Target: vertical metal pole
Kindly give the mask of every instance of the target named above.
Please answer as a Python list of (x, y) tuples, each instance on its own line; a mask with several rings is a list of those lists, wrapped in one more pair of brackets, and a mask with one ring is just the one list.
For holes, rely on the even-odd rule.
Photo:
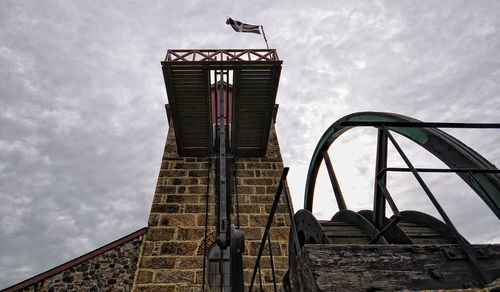
[(208, 166), (207, 175), (207, 184), (205, 200), (205, 224), (204, 229), (203, 250), (203, 262), (202, 287), (202, 291), (205, 292), (206, 274), (206, 260), (208, 255), (206, 254), (207, 248), (207, 242), (208, 220), (209, 199), (210, 181), (210, 174), (212, 162), (212, 160), (209, 155), (208, 158), (209, 162)]
[(262, 280), (261, 266), (259, 262), (258, 271), (259, 269), (259, 279), (260, 291), (263, 291)]
[(377, 153), (376, 160), (375, 175), (374, 198), (374, 224), (376, 228), (380, 230), (383, 228), (386, 210), (386, 200), (384, 196), (383, 191), (381, 187), (377, 182), (378, 179), (385, 187), (387, 180), (387, 176), (385, 172), (380, 177), (376, 177), (379, 172), (387, 167), (387, 159), (388, 139), (383, 129), (378, 129)]
[(260, 27), (262, 31), (263, 37), (265, 41), (267, 49), (269, 50), (269, 46), (268, 43), (264, 30), (263, 26), (261, 25)]
[(271, 270), (273, 279), (274, 291), (277, 292), (276, 280), (275, 275), (274, 265), (273, 261), (272, 248), (271, 242), (270, 233), (267, 234), (269, 248), (270, 258)]
[(287, 183), (286, 178), (283, 180), (285, 196), (286, 199), (288, 212), (289, 213), (291, 228), (292, 235), (294, 242), (294, 248), (297, 256), (299, 254), (300, 250), (300, 246), (297, 233), (296, 228), (294, 217), (294, 215), (292, 211), (292, 206), (290, 201), (290, 197)]
[(223, 250), (220, 250), (219, 270), (220, 282), (220, 292), (224, 292), (224, 267), (223, 254)]
[(237, 224), (237, 228), (240, 229), (240, 222), (239, 203), (238, 189), (237, 176), (237, 170), (236, 165), (237, 165), (236, 161), (236, 157), (235, 156), (234, 161), (233, 175), (234, 177), (234, 187), (235, 187), (234, 191), (234, 195), (236, 202), (236, 208)]
[(216, 150), (217, 144), (216, 146), (218, 134), (219, 133), (218, 130), (219, 120), (218, 122), (219, 116), (219, 111), (218, 106), (219, 108), (218, 101), (217, 82), (217, 71), (210, 71), (214, 73), (213, 77), (214, 83), (214, 108), (215, 106), (214, 126), (215, 126), (213, 134), (214, 136), (214, 142), (213, 149), (215, 153), (217, 149)]
[(219, 98), (220, 110), (220, 120), (219, 149), (219, 179), (220, 183), (219, 190), (219, 213), (220, 217), (219, 236), (219, 244), (222, 252), (228, 245), (227, 239), (228, 225), (227, 211), (226, 184), (226, 142), (225, 121), (224, 110), (225, 102), (223, 78), (223, 72), (221, 69), (220, 74), (220, 94)]

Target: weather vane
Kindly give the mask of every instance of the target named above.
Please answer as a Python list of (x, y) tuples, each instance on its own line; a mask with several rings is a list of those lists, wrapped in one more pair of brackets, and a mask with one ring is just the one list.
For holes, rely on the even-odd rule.
[(263, 25), (254, 25), (248, 24), (235, 20), (234, 21), (231, 17), (227, 17), (226, 24), (231, 25), (233, 29), (237, 32), (244, 32), (251, 33), (262, 34), (265, 42), (266, 44), (267, 49), (269, 49), (269, 47), (266, 36), (264, 30)]

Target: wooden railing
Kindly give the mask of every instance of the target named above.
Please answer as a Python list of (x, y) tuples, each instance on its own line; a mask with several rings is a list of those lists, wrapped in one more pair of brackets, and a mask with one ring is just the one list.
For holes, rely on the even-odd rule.
[(186, 50), (176, 49), (174, 50), (168, 50), (166, 55), (165, 62), (184, 62), (207, 61), (275, 61), (279, 60), (278, 55), (275, 49), (198, 49), (188, 49)]

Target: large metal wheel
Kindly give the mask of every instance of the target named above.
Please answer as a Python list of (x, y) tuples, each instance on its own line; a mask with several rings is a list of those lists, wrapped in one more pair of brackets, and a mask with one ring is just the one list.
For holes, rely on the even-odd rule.
[[(450, 168), (477, 169), (496, 169), (496, 167), (483, 157), (457, 139), (437, 128), (425, 128), (401, 126), (390, 126), (388, 129), (404, 136), (421, 146), (443, 162)], [(308, 173), (304, 198), (304, 208), (312, 213), (315, 185), (319, 168), (324, 159), (324, 154), (335, 140), (341, 135), (355, 126), (350, 125), (356, 122), (392, 122), (413, 123), (417, 124), (423, 122), (406, 116), (392, 113), (372, 112), (361, 112), (345, 116), (334, 123), (326, 130), (316, 147), (311, 160)], [(462, 172), (458, 174), (481, 198), (500, 220), (500, 175), (497, 173), (472, 173)]]
[[(419, 172), (447, 172), (456, 173), (480, 197), (500, 220), (500, 171), (482, 156), (455, 138), (435, 127), (483, 127), (500, 128), (500, 124), (425, 123), (412, 118), (396, 114), (376, 112), (361, 112), (346, 116), (331, 125), (323, 135), (316, 147), (311, 160), (307, 177), (304, 199), (304, 209), (297, 212), (294, 217), (296, 234), (291, 231), (289, 242), (289, 271), (297, 276), (297, 256), (301, 256), (302, 247), (309, 244), (358, 245), (376, 244), (383, 245), (392, 244), (419, 245), (445, 245), (444, 251), (450, 260), (467, 258), (483, 283), (487, 283), (498, 277), (498, 272), (488, 273), (478, 260), (484, 258), (484, 252), (475, 250), (458, 231), (422, 178)], [(375, 171), (375, 180), (373, 210), (352, 211), (348, 209), (328, 154), (329, 147), (342, 134), (355, 126), (371, 126), (378, 129), (377, 152)], [(387, 171), (404, 171), (412, 173), (436, 209), (443, 221), (418, 211), (399, 211), (386, 185)], [(339, 210), (330, 220), (318, 220), (312, 215), (314, 193), (319, 167), (324, 162), (330, 178)], [(392, 135), (394, 131), (419, 145), (439, 159), (450, 168), (440, 169), (416, 169)], [(387, 148), (389, 139), (406, 164), (408, 168), (387, 168)], [(387, 205), (395, 215), (390, 218), (385, 217)], [(291, 276), (289, 283), (298, 287), (295, 278)], [(322, 250), (320, 247), (310, 250)]]
[[(341, 135), (358, 124), (371, 125), (379, 129), (379, 138), (377, 148), (377, 159), (376, 172), (383, 171), (387, 168), (387, 137), (393, 138), (389, 131), (395, 132), (404, 136), (424, 148), (450, 167), (451, 171), (457, 173), (500, 219), (500, 174), (493, 164), (452, 136), (436, 128), (426, 126), (420, 121), (399, 114), (375, 112), (360, 112), (343, 117), (331, 125), (325, 132), (317, 145), (311, 160), (307, 177), (303, 210), (298, 211), (295, 216), (296, 228), (301, 248), (304, 244), (417, 244), (421, 243), (436, 244), (468, 243), (458, 232), (440, 206), (429, 190), (428, 194), (445, 222), (426, 214), (415, 211), (399, 211), (384, 185), (376, 185), (374, 197), (374, 209), (355, 212), (348, 210), (327, 152), (331, 144)], [(330, 221), (318, 221), (312, 214), (315, 185), (319, 168), (322, 162), (326, 164), (340, 211), (334, 215)], [(384, 216), (387, 202), (397, 214), (389, 219)], [(290, 248), (290, 255), (294, 258), (296, 251)], [(458, 169), (469, 169), (477, 171), (454, 171)]]

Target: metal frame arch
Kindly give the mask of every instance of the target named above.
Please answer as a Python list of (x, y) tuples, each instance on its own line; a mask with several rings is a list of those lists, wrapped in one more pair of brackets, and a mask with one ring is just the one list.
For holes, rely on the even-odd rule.
[[(479, 154), (454, 137), (437, 128), (407, 127), (390, 126), (389, 129), (406, 137), (421, 146), (451, 168), (497, 169), (496, 167)], [(316, 147), (310, 162), (306, 183), (304, 199), (304, 208), (312, 213), (312, 208), (315, 186), (318, 172), (323, 159), (322, 151), (327, 151), (333, 142), (342, 134), (355, 126), (345, 125), (344, 122), (376, 122), (374, 123), (386, 122), (423, 123), (416, 119), (402, 115), (392, 113), (378, 112), (358, 112), (343, 117), (332, 124), (324, 133)], [(477, 173), (473, 174), (465, 173), (457, 173), (483, 200), (499, 219), (500, 217), (500, 175), (497, 173)]]

